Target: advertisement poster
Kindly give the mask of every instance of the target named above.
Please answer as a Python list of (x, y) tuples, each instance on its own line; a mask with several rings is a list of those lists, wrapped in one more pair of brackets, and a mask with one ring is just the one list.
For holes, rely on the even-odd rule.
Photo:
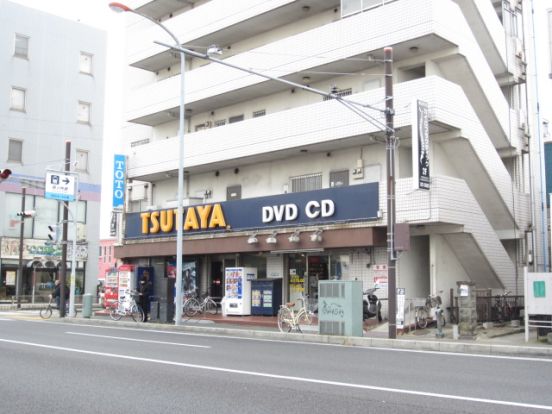
[(397, 329), (403, 329), (404, 325), (405, 313), (405, 288), (398, 288), (396, 289), (397, 295), (397, 302), (396, 319)]
[(6, 271), (6, 285), (10, 286), (14, 286), (15, 285), (16, 275), (16, 271)]
[(243, 272), (241, 268), (227, 268), (225, 276), (225, 283), (226, 299), (241, 299), (243, 295)]

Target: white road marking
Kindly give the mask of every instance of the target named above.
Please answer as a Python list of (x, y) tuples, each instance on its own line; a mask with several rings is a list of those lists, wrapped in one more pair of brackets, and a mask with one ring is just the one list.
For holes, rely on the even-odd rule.
[(72, 352), (90, 355), (130, 360), (197, 369), (234, 374), (261, 377), (266, 378), (301, 382), (368, 390), (410, 395), (473, 402), (486, 404), (501, 405), (515, 407), (537, 409), (552, 411), (552, 406), (546, 405), (532, 404), (510, 401), (479, 398), (456, 395), (425, 392), (403, 389), (350, 383), (324, 380), (302, 377), (281, 375), (252, 371), (241, 370), (194, 364), (176, 362), (172, 361), (138, 357), (133, 356), (92, 351), (21, 341), (4, 339), (0, 339), (0, 342), (10, 343), (18, 345), (30, 346), (68, 352)]
[[(241, 337), (230, 335), (224, 335), (204, 333), (178, 332), (165, 330), (147, 329), (83, 324), (67, 323), (51, 321), (53, 323), (71, 326), (77, 326), (101, 329), (123, 330), (160, 333), (164, 334), (189, 336), (241, 340), (263, 342), (298, 344), (314, 346), (349, 348), (363, 350), (376, 350), (390, 352), (399, 352), (428, 354), (443, 355), (459, 357), (467, 357), (493, 359), (499, 359), (523, 361), (552, 363), (552, 358), (523, 357), (503, 355), (476, 354), (456, 352), (421, 350), (402, 348), (389, 348), (372, 346), (352, 345), (334, 344), (314, 342), (259, 338)], [(527, 347), (530, 349), (540, 349), (536, 347)], [(38, 322), (30, 320), (25, 322)], [(508, 344), (503, 347), (509, 348)]]
[(0, 318), (0, 321), (14, 321), (14, 319), (6, 318)]
[(75, 335), (94, 337), (112, 339), (128, 341), (149, 343), (167, 345), (171, 345), (188, 347), (203, 348), (209, 349), (213, 347), (209, 346), (188, 344), (169, 342), (153, 340), (139, 339), (123, 337), (112, 336), (92, 334), (75, 332), (65, 332), (66, 334)]

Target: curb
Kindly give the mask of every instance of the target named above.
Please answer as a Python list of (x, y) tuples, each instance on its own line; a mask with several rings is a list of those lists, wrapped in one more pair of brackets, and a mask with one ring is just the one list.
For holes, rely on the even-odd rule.
[(246, 338), (315, 343), (323, 344), (372, 348), (401, 350), (443, 352), (449, 353), (505, 356), (534, 357), (540, 356), (552, 358), (552, 346), (525, 346), (485, 343), (454, 342), (424, 339), (420, 340), (404, 339), (394, 339), (370, 337), (354, 337), (336, 336), (302, 333), (284, 333), (272, 331), (223, 327), (182, 325), (178, 326), (171, 324), (149, 323), (142, 323), (78, 317), (74, 319), (70, 318), (64, 318), (63, 323), (115, 326), (137, 328), (148, 330), (175, 331), (216, 335), (223, 335)]

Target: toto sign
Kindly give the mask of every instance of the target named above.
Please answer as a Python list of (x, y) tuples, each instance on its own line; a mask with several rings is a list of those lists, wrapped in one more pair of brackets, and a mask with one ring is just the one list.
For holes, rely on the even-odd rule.
[(114, 159), (114, 165), (113, 188), (113, 209), (124, 208), (125, 177), (125, 169), (126, 160), (124, 155), (115, 154)]

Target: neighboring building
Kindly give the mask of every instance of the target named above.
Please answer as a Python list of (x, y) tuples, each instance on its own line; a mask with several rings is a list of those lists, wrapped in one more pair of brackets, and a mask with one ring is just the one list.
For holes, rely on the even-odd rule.
[(117, 261), (114, 255), (114, 248), (115, 240), (111, 239), (106, 239), (104, 240), (100, 240), (99, 249), (99, 257), (98, 276), (98, 280), (104, 280), (107, 273), (117, 268)]
[[(224, 52), (220, 58), (240, 66), (307, 85), (384, 109), (383, 47), (393, 46), (395, 127), (400, 141), (396, 155), (396, 222), (409, 224), (410, 249), (399, 254), (396, 285), (406, 289), (407, 299), (442, 292), (448, 306), (449, 289), (457, 289), (456, 281), (473, 281), (477, 288), (522, 293), (522, 269), (531, 255), (540, 256), (533, 245), (526, 96), (526, 66), (521, 25), (523, 12), (521, 1), (475, 0), (399, 0), (395, 1), (327, 0), (254, 0), (235, 2), (224, 0), (177, 2), (134, 0), (128, 5), (166, 25), (187, 46), (204, 53), (211, 44), (218, 44)], [(363, 280), (364, 287), (387, 286), (386, 223), (386, 152), (384, 131), (335, 100), (197, 58), (186, 58), (185, 206), (184, 265), (196, 268), (198, 290), (220, 296), (226, 266), (256, 266), (260, 278), (283, 278), (284, 299), (293, 299), (303, 292), (316, 298), (320, 279)], [(122, 245), (115, 247), (115, 255), (127, 263), (154, 268), (157, 291), (174, 269), (178, 149), (178, 126), (180, 79), (178, 55), (153, 42), (173, 42), (156, 24), (127, 12), (128, 63), (125, 137), (128, 186)], [(429, 114), (429, 189), (420, 189), (413, 178), (412, 127), (413, 98), (426, 102)], [(386, 121), (382, 112), (364, 109), (381, 123)]]
[[(15, 277), (18, 270), (20, 223), (17, 213), (21, 211), (22, 187), (27, 187), (25, 205), (27, 210), (36, 210), (36, 217), (24, 221), (22, 295), (44, 294), (58, 273), (61, 257), (61, 247), (47, 245), (49, 226), (62, 222), (63, 206), (55, 200), (44, 198), (46, 169), (64, 171), (65, 141), (71, 140), (71, 171), (78, 175), (80, 199), (75, 213), (74, 203), (70, 203), (71, 214), (76, 214), (78, 239), (76, 278), (77, 293), (94, 292), (97, 282), (102, 141), (104, 101), (106, 34), (102, 31), (6, 1), (0, 0), (0, 138), (1, 167), (12, 170), (12, 176), (0, 184), (0, 244), (1, 250), (0, 297), (15, 295)], [(67, 272), (68, 283), (71, 263), (71, 244), (69, 242)], [(73, 241), (73, 229), (69, 225), (69, 239)]]

